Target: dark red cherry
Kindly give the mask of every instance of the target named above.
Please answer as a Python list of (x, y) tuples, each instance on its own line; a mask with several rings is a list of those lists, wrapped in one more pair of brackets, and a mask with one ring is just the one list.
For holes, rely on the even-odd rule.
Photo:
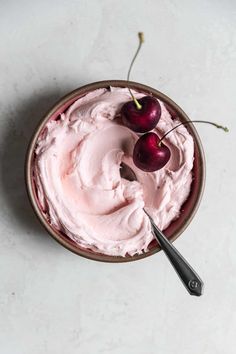
[(137, 103), (133, 100), (128, 102), (124, 104), (121, 110), (121, 115), (124, 125), (136, 132), (143, 133), (147, 132), (155, 128), (160, 118), (161, 114), (161, 109), (160, 104), (157, 99), (150, 96), (145, 96), (137, 101), (141, 108), (138, 108)]
[(164, 167), (170, 159), (171, 153), (168, 147), (161, 142), (159, 146), (160, 139), (157, 134), (153, 132), (149, 132), (141, 136), (137, 141), (134, 147), (133, 156), (134, 164), (140, 169), (146, 172), (151, 172), (156, 171)]

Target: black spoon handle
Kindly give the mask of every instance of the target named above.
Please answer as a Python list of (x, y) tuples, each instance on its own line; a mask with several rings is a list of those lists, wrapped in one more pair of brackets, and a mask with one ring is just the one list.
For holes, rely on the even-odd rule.
[(149, 216), (154, 233), (162, 249), (165, 253), (185, 286), (188, 291), (191, 295), (202, 296), (204, 283), (198, 275), (178, 251), (169, 241), (165, 236), (158, 228), (155, 224), (151, 217), (147, 214)]

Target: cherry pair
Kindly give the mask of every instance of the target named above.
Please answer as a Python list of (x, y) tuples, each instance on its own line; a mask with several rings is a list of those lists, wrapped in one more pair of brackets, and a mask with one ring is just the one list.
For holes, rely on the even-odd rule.
[[(158, 170), (165, 166), (170, 159), (171, 153), (169, 149), (162, 141), (168, 134), (179, 126), (193, 123), (193, 122), (210, 124), (227, 132), (228, 128), (213, 122), (199, 120), (189, 121), (178, 124), (166, 133), (160, 139), (157, 134), (151, 131), (154, 129), (159, 121), (161, 114), (161, 106), (157, 99), (156, 99), (151, 96), (145, 96), (138, 100), (134, 96), (128, 85), (127, 86), (133, 100), (124, 104), (121, 110), (121, 114), (124, 125), (137, 133), (146, 133), (138, 139), (134, 147), (133, 158), (135, 165), (142, 170), (148, 172), (153, 172)], [(144, 40), (144, 36), (142, 32), (138, 33), (139, 41), (139, 45), (130, 65), (127, 77), (127, 83), (129, 83), (130, 72)]]
[(157, 99), (150, 96), (145, 96), (137, 101), (132, 100), (124, 104), (121, 110), (121, 114), (124, 125), (136, 132), (141, 133), (146, 133), (139, 138), (135, 145), (133, 155), (133, 159), (136, 166), (146, 172), (152, 172), (160, 169), (166, 165), (170, 158), (171, 154), (169, 148), (161, 142), (157, 134), (149, 131), (155, 128), (161, 116), (161, 106)]

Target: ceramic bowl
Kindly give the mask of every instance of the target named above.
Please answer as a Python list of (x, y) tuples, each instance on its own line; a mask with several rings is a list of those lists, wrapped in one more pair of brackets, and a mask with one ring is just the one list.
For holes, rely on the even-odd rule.
[[(41, 211), (37, 197), (33, 176), (33, 167), (35, 155), (35, 149), (38, 138), (44, 127), (49, 120), (55, 119), (71, 105), (74, 101), (88, 93), (99, 88), (105, 88), (110, 86), (117, 87), (127, 87), (127, 81), (117, 80), (111, 80), (107, 81), (95, 82), (79, 88), (68, 94), (59, 100), (42, 119), (33, 136), (29, 146), (26, 158), (26, 185), (30, 201), (35, 212), (38, 218), (45, 228), (53, 238), (66, 248), (80, 256), (99, 261), (110, 262), (127, 262), (141, 259), (152, 255), (161, 250), (155, 240), (151, 243), (147, 252), (140, 255), (122, 257), (116, 256), (111, 256), (93, 252), (93, 251), (79, 247), (74, 241), (70, 240), (67, 236), (56, 230), (51, 226)], [(191, 187), (191, 191), (188, 198), (181, 208), (180, 216), (170, 224), (168, 228), (164, 230), (165, 235), (172, 241), (181, 235), (193, 218), (197, 210), (204, 190), (205, 174), (205, 163), (204, 154), (201, 142), (197, 132), (194, 126), (191, 124), (186, 127), (194, 139), (194, 154), (193, 177)], [(168, 97), (154, 88), (135, 82), (130, 82), (129, 87), (145, 94), (150, 94), (164, 102), (164, 103), (173, 116), (177, 116), (180, 121), (184, 122), (190, 119), (179, 106)]]

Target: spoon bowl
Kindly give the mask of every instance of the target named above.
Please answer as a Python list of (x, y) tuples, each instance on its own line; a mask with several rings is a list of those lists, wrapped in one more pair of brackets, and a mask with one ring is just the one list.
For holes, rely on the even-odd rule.
[[(127, 81), (123, 80), (106, 80), (108, 81), (95, 82), (79, 88), (69, 93), (58, 101), (53, 106), (43, 117), (32, 137), (26, 157), (26, 166), (25, 171), (27, 191), (33, 208), (39, 220), (51, 236), (63, 246), (78, 255), (94, 260), (105, 262), (115, 262), (113, 263), (136, 261), (154, 254), (160, 250), (160, 246), (155, 240), (150, 244), (147, 252), (140, 254), (136, 254), (132, 256), (112, 256), (99, 253), (86, 248), (79, 247), (75, 242), (67, 237), (64, 233), (53, 228), (42, 211), (39, 201), (35, 184), (34, 173), (35, 150), (38, 138), (49, 121), (56, 120), (60, 114), (64, 112), (79, 98), (98, 89), (114, 87), (127, 87)], [(168, 239), (172, 241), (179, 237), (191, 221), (197, 210), (204, 190), (205, 174), (205, 162), (203, 149), (197, 131), (192, 124), (187, 127), (189, 132), (192, 136), (194, 141), (194, 154), (193, 177), (190, 194), (180, 211), (180, 216), (169, 225), (165, 232)], [(150, 95), (162, 101), (173, 117), (177, 117), (182, 122), (189, 121), (189, 118), (179, 106), (163, 93), (151, 87), (135, 82), (129, 82), (129, 87), (133, 90), (140, 92), (146, 95)]]

